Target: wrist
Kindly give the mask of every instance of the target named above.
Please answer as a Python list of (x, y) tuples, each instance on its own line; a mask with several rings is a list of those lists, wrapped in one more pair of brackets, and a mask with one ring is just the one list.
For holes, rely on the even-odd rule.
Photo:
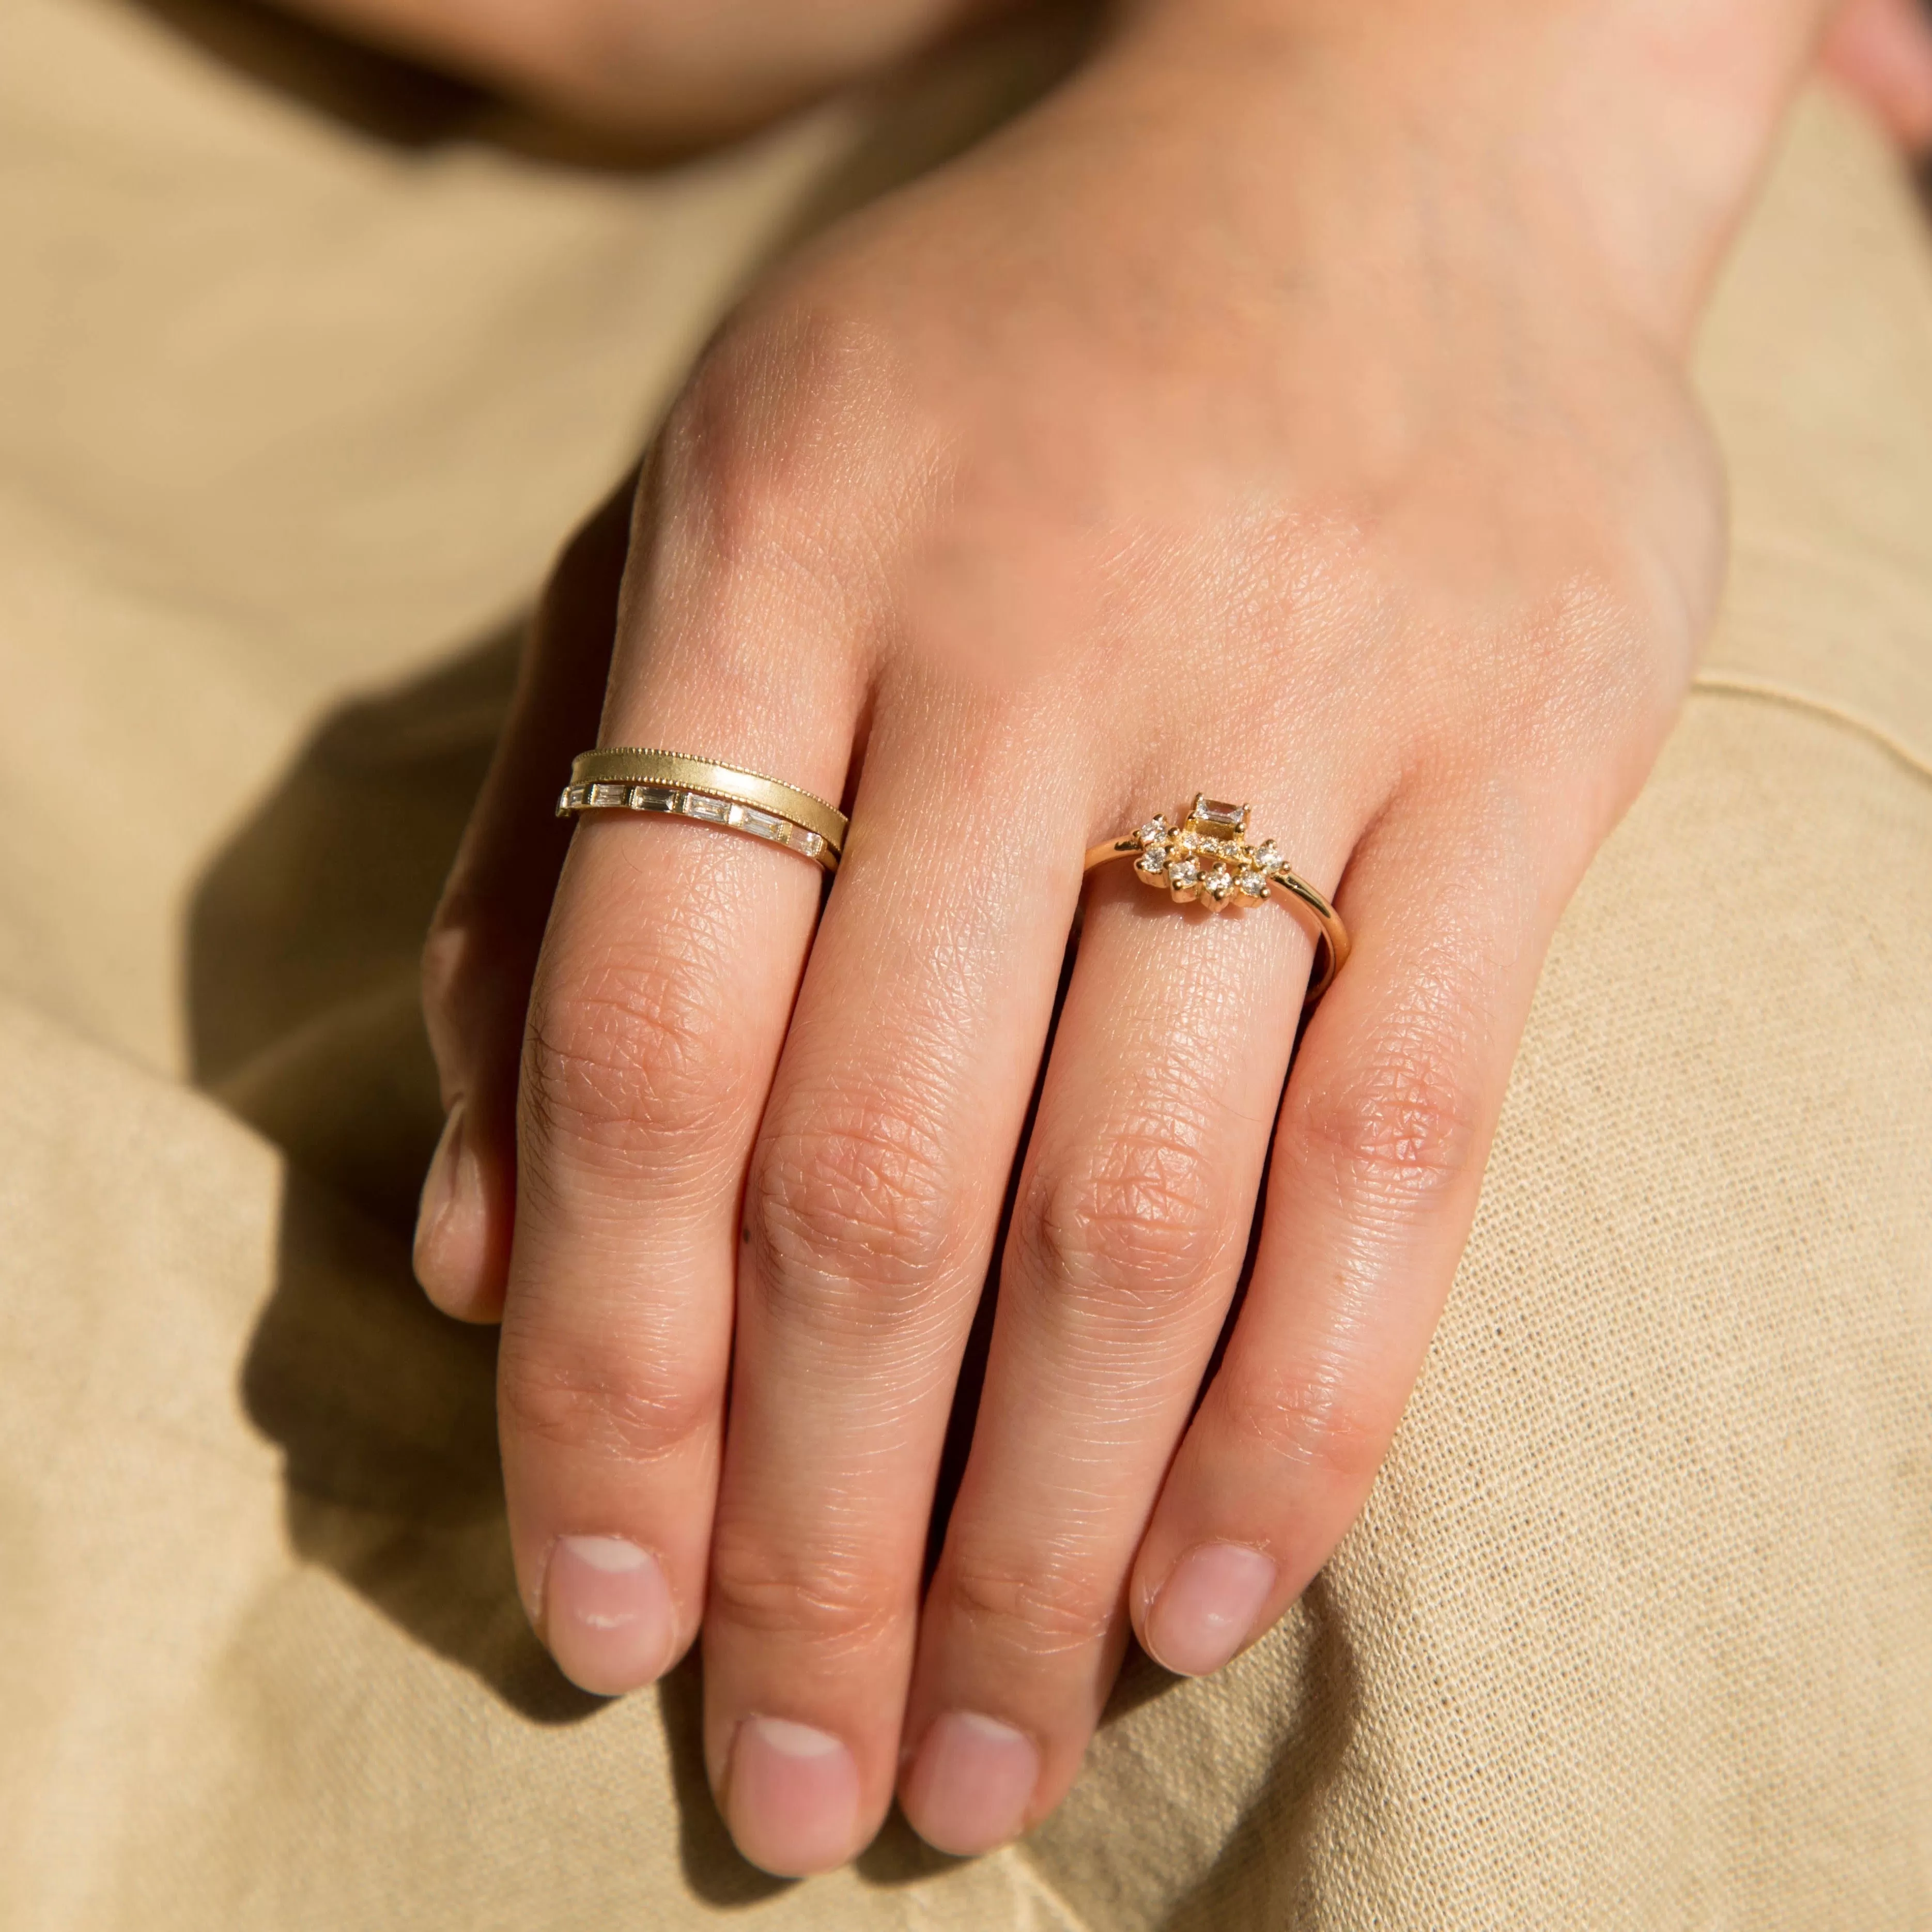
[(1118, 30), (1106, 58), (1161, 71), (1168, 87), (1228, 86), (1251, 98), (1271, 94), (1284, 158), (1309, 131), (1354, 126), (1447, 193), (1460, 184), (1508, 200), (1535, 229), (1592, 260), (1618, 298), (1658, 335), (1680, 342), (1693, 326), (1711, 274), (1749, 199), (1829, 8), (1825, 0), (1118, 0)]

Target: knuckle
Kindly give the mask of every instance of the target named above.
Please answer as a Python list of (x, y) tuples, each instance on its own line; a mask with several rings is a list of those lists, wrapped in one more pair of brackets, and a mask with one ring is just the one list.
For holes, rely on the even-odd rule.
[(651, 1375), (636, 1364), (611, 1359), (587, 1361), (575, 1353), (538, 1349), (513, 1331), (506, 1334), (499, 1396), (503, 1430), (538, 1447), (572, 1452), (587, 1451), (621, 1462), (644, 1465), (658, 1462), (716, 1424), (718, 1407), (717, 1391), (689, 1374)]
[(565, 1140), (634, 1160), (647, 1145), (656, 1162), (710, 1154), (730, 1139), (742, 1114), (742, 1083), (728, 1027), (715, 1009), (716, 976), (665, 961), (634, 966), (608, 960), (571, 986), (540, 986), (530, 1009), (524, 1063), (523, 1098), (526, 1121), (542, 1142)]
[(748, 1188), (746, 1231), (766, 1293), (792, 1312), (890, 1321), (924, 1304), (928, 1292), (962, 1260), (965, 1237), (957, 1224), (949, 1167), (913, 1096), (878, 1088), (820, 1100), (804, 1125), (776, 1126), (761, 1143)]
[(1294, 1151), (1300, 1161), (1326, 1166), (1346, 1193), (1396, 1202), (1432, 1197), (1468, 1170), (1479, 1135), (1474, 1098), (1454, 1070), (1460, 1054), (1420, 1030), (1397, 1037), (1297, 1102), (1291, 1089), (1291, 1130)]
[(441, 907), (423, 946), (419, 968), (420, 999), (426, 1028), (442, 1073), (447, 1078), (451, 1070), (448, 1063), (461, 1036), (468, 1031), (473, 1004), (473, 946), (471, 931), (446, 905)]
[(453, 1013), (466, 962), (468, 945), (465, 926), (440, 909), (424, 943), (419, 964), (422, 994), (425, 1011), (438, 1017)]
[(1232, 1218), (1207, 1158), (1185, 1134), (1158, 1139), (1146, 1134), (1124, 1132), (1105, 1137), (1087, 1161), (1061, 1172), (1036, 1174), (1016, 1211), (1013, 1235), (1020, 1252), (1040, 1278), (1079, 1299), (1101, 1298), (1113, 1306), (1160, 1306), (1207, 1282), (1234, 1239)]
[(854, 446), (869, 413), (863, 408), (871, 332), (835, 302), (817, 295), (794, 300), (781, 314), (761, 313), (740, 320), (712, 346), (674, 410), (665, 435), (665, 473), (671, 500), (694, 519), (714, 559), (728, 570), (752, 561), (768, 565), (775, 557), (814, 556), (840, 526), (835, 499), (850, 470)]
[(1220, 1398), (1223, 1419), (1237, 1440), (1258, 1450), (1268, 1461), (1354, 1486), (1372, 1478), (1386, 1450), (1390, 1425), (1319, 1376), (1292, 1377), (1284, 1375), (1263, 1382), (1237, 1384)]
[(822, 1551), (810, 1562), (775, 1551), (766, 1536), (722, 1523), (714, 1540), (707, 1598), (707, 1619), (715, 1619), (760, 1639), (781, 1638), (829, 1657), (862, 1654), (874, 1648), (914, 1609), (911, 1585), (873, 1557), (858, 1552)]
[(507, 931), (494, 908), (482, 904), (470, 885), (452, 883), (424, 940), (419, 962), (418, 989), (422, 1012), (446, 1105), (460, 1091), (513, 1078), (524, 1030), (535, 946), (521, 932)]
[(967, 1556), (951, 1565), (946, 1586), (946, 1602), (954, 1618), (976, 1638), (1034, 1657), (1083, 1649), (1104, 1640), (1122, 1610), (1122, 1594), (1084, 1566), (1070, 1560), (1048, 1561), (1035, 1568), (1019, 1569)]

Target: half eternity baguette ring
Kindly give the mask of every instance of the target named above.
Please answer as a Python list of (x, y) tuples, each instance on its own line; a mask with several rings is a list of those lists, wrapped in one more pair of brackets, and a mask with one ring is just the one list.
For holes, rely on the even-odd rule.
[(745, 832), (812, 859), (829, 874), (836, 872), (848, 827), (846, 816), (818, 797), (781, 782), (714, 760), (660, 750), (627, 748), (591, 751), (577, 757), (556, 808), (559, 817), (607, 809), (666, 814)]
[(1084, 860), (1087, 869), (1118, 858), (1132, 857), (1136, 875), (1146, 885), (1166, 890), (1176, 904), (1199, 903), (1217, 910), (1240, 910), (1274, 896), (1314, 920), (1324, 956), (1306, 996), (1310, 1004), (1327, 990), (1348, 957), (1351, 943), (1342, 922), (1325, 896), (1292, 869), (1271, 840), (1252, 846), (1246, 838), (1250, 806), (1225, 803), (1198, 794), (1178, 829), (1158, 814), (1135, 831), (1090, 849)]

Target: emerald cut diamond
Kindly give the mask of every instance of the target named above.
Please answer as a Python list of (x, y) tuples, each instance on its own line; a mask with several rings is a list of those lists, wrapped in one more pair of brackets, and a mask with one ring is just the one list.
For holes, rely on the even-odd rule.
[(1210, 800), (1204, 794), (1197, 794), (1190, 817), (1190, 822), (1210, 832), (1230, 832), (1238, 837), (1245, 830), (1250, 808), (1245, 805)]

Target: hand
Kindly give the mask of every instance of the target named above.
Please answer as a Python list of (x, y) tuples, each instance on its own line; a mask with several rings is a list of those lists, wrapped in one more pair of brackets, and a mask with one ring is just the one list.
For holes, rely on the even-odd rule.
[[(518, 714), (429, 944), (426, 1003), (452, 1116), (425, 1191), (418, 1271), (450, 1312), (503, 1321), (500, 1414), (512, 1540), (530, 1615), (570, 1676), (611, 1694), (650, 1681), (704, 1631), (707, 1760), (727, 1820), (748, 1857), (782, 1873), (836, 1864), (876, 1830), (897, 1785), (914, 1825), (946, 1850), (984, 1849), (1050, 1811), (1072, 1780), (1130, 1631), (1174, 1670), (1211, 1672), (1282, 1614), (1357, 1514), (1398, 1419), (1463, 1244), (1514, 1048), (1553, 922), (1669, 727), (1719, 581), (1721, 492), (1678, 363), (1699, 290), (1804, 50), (1800, 32), (1719, 70), (1759, 89), (1719, 116), (1576, 37), (1470, 7), (1447, 45), (1413, 21), (1381, 34), (1356, 10), (1273, 26), (1200, 4), (1143, 11), (1048, 105), (962, 163), (849, 224), (754, 296), (704, 359), (639, 488), (599, 741), (700, 752), (851, 802), (851, 842), (822, 916), (816, 869), (773, 848), (686, 823), (593, 815), (563, 849), (546, 814), (590, 722), (622, 532), (607, 513), (560, 575)], [(1240, 800), (1348, 919), (1356, 951), (1295, 1045), (1310, 942), (1279, 907), (1222, 920), (1162, 902), (1119, 866), (1095, 876), (1048, 1061), (1040, 1070), (1087, 848), (1200, 789)], [(1035, 1086), (969, 1465), (922, 1606), (921, 1564), (943, 1432)], [(1250, 1287), (1198, 1412), (1192, 1411), (1260, 1213)]]

